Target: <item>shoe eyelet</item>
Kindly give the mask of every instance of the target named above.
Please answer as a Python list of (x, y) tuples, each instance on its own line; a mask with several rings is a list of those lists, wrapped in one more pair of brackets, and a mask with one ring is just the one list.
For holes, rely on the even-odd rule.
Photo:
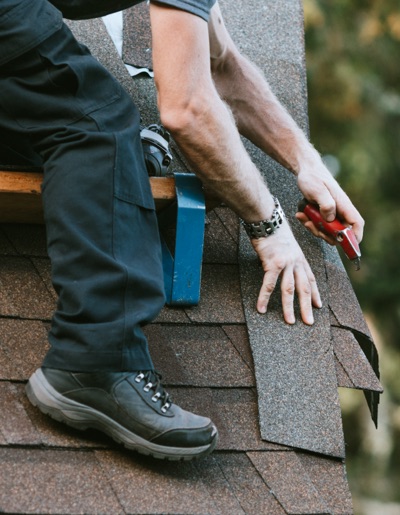
[(151, 399), (153, 402), (157, 402), (159, 399), (161, 395), (158, 391)]
[(135, 378), (135, 382), (140, 383), (143, 378), (144, 378), (144, 374), (143, 373), (139, 373)]
[(169, 408), (172, 405), (168, 402), (166, 403), (161, 407), (161, 411), (164, 413), (166, 413)]
[(153, 385), (150, 381), (149, 383), (145, 385), (143, 389), (146, 393), (149, 392), (149, 391)]

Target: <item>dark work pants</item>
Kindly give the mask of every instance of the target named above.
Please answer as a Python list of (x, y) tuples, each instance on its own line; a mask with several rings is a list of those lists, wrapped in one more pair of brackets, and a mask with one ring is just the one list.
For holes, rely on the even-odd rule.
[(89, 53), (86, 48), (78, 44), (67, 27), (63, 28), (34, 49), (0, 68), (0, 137), (18, 150), (26, 143), (42, 163), (44, 168), (43, 199), (48, 248), (52, 269), (52, 280), (59, 297), (49, 336), (51, 348), (44, 360), (45, 366), (74, 371), (115, 371), (153, 369), (142, 327), (156, 316), (164, 303), (164, 292), (159, 238), (153, 200), (144, 161), (139, 132), (139, 115), (129, 96), (110, 75)]

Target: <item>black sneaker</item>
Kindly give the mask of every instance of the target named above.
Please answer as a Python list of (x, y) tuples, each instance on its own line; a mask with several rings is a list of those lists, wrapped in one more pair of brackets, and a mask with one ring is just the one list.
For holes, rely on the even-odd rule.
[(173, 403), (161, 384), (160, 377), (156, 372), (88, 373), (75, 373), (46, 368), (37, 370), (31, 377), (26, 387), (28, 399), (44, 413), (77, 429), (93, 428), (100, 430), (128, 448), (153, 457), (172, 460), (189, 460), (207, 455), (214, 449), (217, 442), (218, 431), (210, 419), (196, 415), (184, 410)]

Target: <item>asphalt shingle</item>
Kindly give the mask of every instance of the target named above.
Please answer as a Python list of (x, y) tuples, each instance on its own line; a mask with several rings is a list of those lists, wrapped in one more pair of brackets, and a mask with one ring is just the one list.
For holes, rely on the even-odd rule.
[(383, 389), (375, 373), (355, 337), (353, 333), (347, 329), (336, 327), (332, 327), (332, 331), (334, 338), (334, 352), (349, 377), (356, 388), (381, 392)]
[(238, 264), (238, 243), (236, 234), (238, 227), (237, 223), (224, 223), (225, 215), (227, 208), (218, 208), (207, 215), (207, 221), (205, 229), (205, 235), (203, 259), (203, 263), (234, 264)]
[(247, 330), (245, 323), (240, 325), (226, 325), (222, 326), (222, 328), (226, 334), (249, 368), (254, 374), (254, 365)]
[[(7, 224), (2, 224), (0, 233), (2, 232), (5, 235), (15, 251), (14, 253), (30, 256), (47, 257), (46, 242), (46, 233), (44, 225)], [(1, 247), (0, 248), (0, 254), (2, 254)]]
[(7, 237), (6, 233), (4, 230), (5, 226), (4, 225), (0, 225), (0, 255), (16, 254), (16, 251)]
[(40, 445), (42, 441), (34, 425), (28, 416), (23, 406), (20, 401), (20, 397), (18, 389), (20, 385), (16, 385), (9, 382), (0, 382), (0, 402), (2, 415), (0, 419), (0, 432), (4, 439), (6, 444), (15, 445), (21, 445), (25, 444), (34, 445)]
[(328, 459), (310, 454), (302, 453), (296, 453), (304, 468), (323, 499), (329, 510), (329, 513), (333, 515), (348, 515), (353, 512), (351, 496), (347, 482), (345, 466), (340, 460)]
[(173, 385), (205, 386), (214, 387), (239, 387), (254, 386), (254, 377), (251, 371), (225, 333), (220, 327), (178, 326), (169, 326), (158, 324), (154, 324), (145, 329), (148, 340), (151, 354), (154, 358), (155, 367), (163, 374), (168, 384)]
[(0, 508), (3, 513), (35, 513), (40, 514), (51, 513), (55, 514), (100, 513), (111, 513), (115, 514), (124, 513), (113, 490), (106, 479), (102, 468), (93, 453), (53, 450), (13, 448), (0, 448), (0, 460), (2, 472), (0, 476)]
[(260, 430), (257, 421), (257, 395), (255, 389), (249, 388), (187, 388), (167, 387), (174, 401), (185, 409), (211, 418), (218, 428), (219, 436), (218, 449), (234, 451), (259, 450), (275, 450), (284, 448), (284, 446), (261, 440)]
[(304, 515), (319, 514), (317, 515), (329, 513), (328, 508), (318, 491), (313, 484), (309, 476), (295, 452), (277, 452), (275, 453), (248, 453), (249, 458), (257, 469), (263, 479), (274, 493), (274, 495), (288, 514)]
[[(0, 315), (35, 319), (50, 319), (55, 308), (55, 304), (54, 300), (28, 258), (22, 257), (0, 257), (0, 270), (8, 270), (1, 275), (0, 304)], [(34, 291), (36, 295), (30, 295)]]
[[(47, 339), (47, 331), (46, 327), (41, 321), (0, 318), (0, 360), (5, 365), (0, 370), (0, 379), (27, 380), (34, 371), (40, 366), (44, 356), (49, 347)], [(21, 303), (24, 297), (21, 297)]]
[(251, 515), (269, 514), (282, 515), (286, 513), (275, 497), (273, 492), (263, 479), (246, 454), (242, 453), (225, 454), (216, 454), (216, 459), (232, 489), (239, 501), (245, 513)]
[[(196, 469), (196, 465), (192, 462), (178, 463), (162, 463), (143, 457), (134, 457), (120, 452), (105, 452), (97, 451), (96, 454), (111, 485), (126, 513), (137, 514), (149, 513), (154, 514), (170, 513), (201, 514), (207, 513), (211, 515), (217, 515), (219, 511), (207, 488)], [(213, 461), (208, 463), (211, 468), (215, 467)]]
[(149, 7), (146, 1), (134, 7), (136, 9), (129, 9), (125, 12), (124, 19), (124, 36), (122, 52), (122, 57), (125, 63), (141, 68), (147, 68), (152, 69), (151, 34), (151, 29), (149, 11)]
[(242, 304), (238, 266), (232, 265), (210, 265), (204, 264), (202, 271), (201, 301), (198, 305), (186, 310), (186, 314), (192, 322), (201, 323), (227, 324), (232, 323), (245, 323), (244, 314)]

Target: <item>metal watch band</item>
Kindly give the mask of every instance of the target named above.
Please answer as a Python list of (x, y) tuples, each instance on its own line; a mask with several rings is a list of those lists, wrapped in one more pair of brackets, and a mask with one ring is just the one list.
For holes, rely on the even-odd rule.
[(241, 220), (241, 222), (247, 233), (250, 239), (258, 239), (263, 237), (267, 237), (273, 234), (282, 224), (285, 216), (283, 211), (277, 198), (273, 196), (275, 207), (271, 217), (269, 220), (263, 220), (258, 222), (248, 223)]

